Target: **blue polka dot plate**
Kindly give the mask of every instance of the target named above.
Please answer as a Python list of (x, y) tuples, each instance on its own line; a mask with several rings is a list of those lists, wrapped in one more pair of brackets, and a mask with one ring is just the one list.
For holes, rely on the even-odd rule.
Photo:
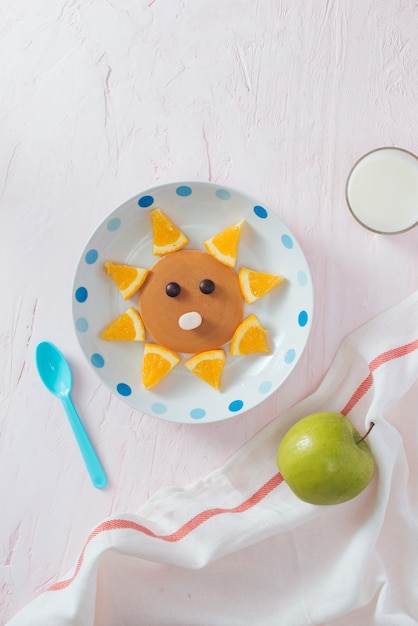
[[(296, 239), (282, 221), (264, 205), (240, 191), (211, 183), (186, 182), (167, 184), (149, 189), (132, 198), (111, 213), (96, 230), (86, 245), (76, 270), (73, 291), (73, 316), (76, 333), (83, 353), (103, 383), (117, 396), (134, 409), (152, 416), (179, 423), (215, 422), (229, 418), (253, 408), (278, 389), (295, 367), (305, 347), (311, 327), (313, 307), (313, 292), (310, 272), (304, 255)], [(152, 251), (153, 236), (149, 212), (154, 208), (160, 208), (190, 238), (187, 248), (204, 250), (203, 242), (229, 226), (243, 219), (246, 224), (240, 239), (236, 268), (243, 266), (256, 270), (285, 276), (285, 283), (250, 305), (245, 304), (244, 317), (253, 312), (268, 331), (269, 354), (254, 354), (247, 356), (230, 356), (226, 345), (227, 360), (222, 375), (221, 391), (217, 391), (193, 374), (180, 363), (156, 386), (147, 391), (141, 384), (143, 342), (107, 341), (100, 339), (101, 330), (130, 306), (138, 309), (137, 295), (129, 301), (124, 300), (115, 284), (103, 270), (103, 264), (108, 260), (149, 269), (157, 260)]]

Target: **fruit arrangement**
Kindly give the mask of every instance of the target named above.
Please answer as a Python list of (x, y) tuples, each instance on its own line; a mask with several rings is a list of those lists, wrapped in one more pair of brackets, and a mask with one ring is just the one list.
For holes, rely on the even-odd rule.
[[(239, 356), (257, 353), (269, 353), (268, 333), (254, 313), (242, 320), (244, 303), (252, 304), (286, 281), (283, 276), (259, 271), (245, 267), (235, 270), (241, 232), (245, 224), (243, 219), (203, 242), (206, 252), (183, 250), (190, 240), (162, 210), (157, 208), (150, 211), (153, 236), (153, 254), (161, 258), (149, 269), (132, 266), (109, 260), (104, 265), (104, 270), (116, 284), (124, 300), (129, 300), (139, 291), (139, 311), (132, 305), (104, 328), (100, 336), (105, 341), (146, 341), (147, 331), (157, 343), (145, 343), (142, 367), (142, 384), (147, 390), (160, 383), (182, 359), (177, 352), (194, 354), (183, 363), (189, 371), (215, 389), (220, 390), (222, 372), (226, 362), (224, 344), (230, 342), (230, 356)], [(212, 275), (196, 279), (196, 267), (211, 267), (210, 263), (215, 264)], [(183, 268), (175, 281), (170, 274), (176, 269), (176, 264)]]

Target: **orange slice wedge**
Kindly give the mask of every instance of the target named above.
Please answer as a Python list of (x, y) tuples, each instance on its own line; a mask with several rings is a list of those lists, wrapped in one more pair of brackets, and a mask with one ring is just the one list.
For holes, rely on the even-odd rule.
[(150, 389), (160, 382), (181, 360), (177, 354), (170, 350), (159, 345), (146, 343), (144, 349), (144, 353), (142, 367), (142, 384), (146, 389)]
[(223, 349), (213, 349), (195, 355), (186, 361), (184, 364), (191, 372), (216, 389), (219, 390), (221, 385), (221, 377), (226, 359), (226, 355)]
[(124, 299), (126, 300), (133, 296), (143, 284), (149, 272), (148, 269), (141, 268), (128, 265), (118, 264), (108, 260), (103, 267), (107, 274), (111, 276), (118, 287)]
[(209, 253), (222, 263), (230, 267), (234, 267), (235, 265), (238, 252), (238, 246), (241, 234), (241, 231), (245, 221), (241, 219), (241, 221), (225, 229), (208, 240), (203, 243)]
[(132, 307), (128, 309), (108, 325), (101, 333), (101, 338), (108, 341), (118, 340), (127, 341), (145, 341), (145, 329), (141, 318), (138, 312)]
[(274, 288), (286, 281), (285, 280), (284, 276), (256, 271), (242, 266), (239, 270), (238, 274), (241, 291), (247, 303), (251, 304), (260, 298), (264, 296)]
[(151, 215), (153, 234), (153, 254), (157, 256), (161, 256), (178, 250), (185, 246), (189, 241), (186, 235), (159, 209), (155, 209), (151, 211)]
[(252, 314), (241, 323), (237, 328), (231, 340), (230, 349), (231, 355), (235, 356), (246, 355), (259, 352), (271, 352), (267, 342), (267, 332), (262, 326), (260, 322), (256, 316)]

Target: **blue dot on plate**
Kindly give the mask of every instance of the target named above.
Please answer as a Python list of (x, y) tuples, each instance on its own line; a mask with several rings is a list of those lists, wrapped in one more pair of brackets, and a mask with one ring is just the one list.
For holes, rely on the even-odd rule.
[(289, 364), (293, 362), (295, 358), (296, 354), (296, 353), (294, 349), (289, 349), (286, 353), (284, 357), (284, 360), (286, 364)]
[(116, 388), (118, 392), (121, 396), (126, 396), (124, 397), (131, 395), (132, 391), (131, 387), (127, 384), (122, 382), (117, 385)]
[(300, 311), (300, 312), (298, 316), (298, 322), (301, 327), (307, 326), (306, 325), (308, 321), (308, 313), (304, 310)]
[(97, 353), (93, 353), (91, 357), (91, 362), (93, 365), (94, 366), (98, 368), (102, 368), (104, 366), (105, 362), (103, 356)]
[(267, 380), (260, 384), (260, 385), (258, 389), (259, 393), (264, 394), (268, 393), (271, 390), (272, 386), (272, 382), (269, 380)]
[(206, 411), (204, 409), (200, 408), (196, 408), (190, 411), (190, 415), (193, 419), (197, 419), (197, 420), (201, 419), (206, 415)]
[(88, 320), (83, 317), (81, 317), (77, 319), (75, 323), (76, 328), (78, 331), (83, 333), (87, 331), (88, 329)]
[(154, 403), (153, 403), (151, 408), (155, 414), (161, 415), (167, 412), (167, 407), (164, 403), (158, 402)]
[(216, 196), (220, 199), (225, 200), (229, 200), (231, 196), (230, 192), (228, 190), (224, 189), (218, 189), (216, 192)]
[(87, 264), (91, 265), (93, 264), (97, 261), (98, 257), (98, 251), (95, 249), (91, 249), (85, 253), (85, 260)]
[(150, 195), (146, 195), (139, 198), (138, 203), (139, 206), (143, 208), (144, 208), (148, 207), (152, 205), (154, 201), (154, 198)]
[(262, 219), (266, 219), (268, 217), (268, 213), (266, 209), (264, 207), (257, 205), (253, 208), (254, 213), (260, 218)]
[(184, 197), (186, 197), (192, 194), (192, 190), (191, 187), (184, 185), (182, 185), (178, 187), (177, 186), (176, 191), (177, 195)]
[(84, 287), (78, 287), (75, 293), (75, 299), (80, 303), (82, 303), (86, 301), (88, 297), (88, 292), (86, 288)]
[(241, 410), (243, 408), (244, 404), (242, 400), (233, 400), (229, 405), (229, 407), (228, 407), (231, 412), (237, 412)]
[(306, 273), (302, 270), (297, 273), (297, 279), (298, 283), (302, 286), (305, 286), (307, 283), (307, 277)]
[(108, 231), (113, 232), (117, 230), (118, 230), (121, 225), (121, 221), (120, 218), (116, 217), (112, 218), (107, 222), (107, 227)]
[(285, 234), (283, 234), (281, 238), (282, 243), (286, 249), (292, 249), (294, 244), (293, 245), (293, 240), (289, 235)]

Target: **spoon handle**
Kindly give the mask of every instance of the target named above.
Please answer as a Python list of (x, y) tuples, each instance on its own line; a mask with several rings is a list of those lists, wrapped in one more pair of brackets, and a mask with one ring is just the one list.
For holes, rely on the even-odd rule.
[(69, 394), (62, 397), (62, 401), (73, 431), (93, 484), (96, 488), (103, 489), (107, 484), (107, 477), (95, 451), (92, 444), (74, 405)]

